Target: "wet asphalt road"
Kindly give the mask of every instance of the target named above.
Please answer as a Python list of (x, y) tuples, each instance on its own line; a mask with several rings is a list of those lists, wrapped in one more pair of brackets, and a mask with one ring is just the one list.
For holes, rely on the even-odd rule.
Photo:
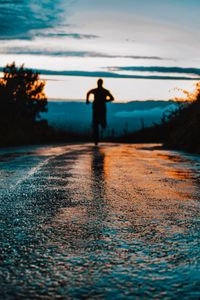
[(98, 147), (89, 144), (77, 145), (14, 148), (0, 151), (0, 299), (200, 299), (200, 275), (199, 271), (200, 259), (199, 241), (200, 199), (200, 158), (171, 151), (157, 150), (146, 145), (103, 144)]

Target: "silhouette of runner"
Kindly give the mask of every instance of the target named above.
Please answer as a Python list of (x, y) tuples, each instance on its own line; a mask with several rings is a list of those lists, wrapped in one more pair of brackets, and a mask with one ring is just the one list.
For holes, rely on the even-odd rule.
[(89, 98), (92, 93), (94, 95), (93, 108), (93, 136), (95, 145), (97, 145), (99, 141), (99, 126), (100, 124), (103, 129), (105, 129), (107, 125), (106, 116), (106, 102), (110, 102), (114, 100), (114, 98), (110, 92), (104, 88), (103, 87), (103, 81), (102, 79), (98, 79), (97, 84), (98, 87), (89, 91), (87, 95), (86, 103), (89, 104)]

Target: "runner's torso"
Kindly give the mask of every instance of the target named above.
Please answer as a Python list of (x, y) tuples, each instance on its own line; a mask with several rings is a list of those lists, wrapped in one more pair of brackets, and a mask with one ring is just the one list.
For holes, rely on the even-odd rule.
[(110, 94), (109, 91), (103, 88), (97, 88), (91, 91), (94, 95), (94, 99), (93, 106), (94, 109), (98, 108), (98, 109), (102, 108), (100, 109), (105, 109), (106, 107), (106, 102), (107, 96), (111, 95)]

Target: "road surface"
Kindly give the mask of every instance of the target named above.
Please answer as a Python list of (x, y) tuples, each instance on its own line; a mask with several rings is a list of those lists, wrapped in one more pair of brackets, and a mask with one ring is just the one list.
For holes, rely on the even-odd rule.
[(110, 144), (103, 144), (98, 147), (88, 144), (59, 146), (42, 146), (14, 148), (0, 150), (0, 289), (1, 299), (149, 299), (200, 299), (200, 280), (199, 269), (200, 255), (199, 248), (200, 186), (200, 158), (173, 151), (160, 150), (152, 145)]

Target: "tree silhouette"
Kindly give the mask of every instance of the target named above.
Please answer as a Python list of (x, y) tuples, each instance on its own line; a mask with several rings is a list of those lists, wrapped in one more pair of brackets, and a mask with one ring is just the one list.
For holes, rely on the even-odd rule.
[(26, 122), (34, 122), (40, 119), (40, 113), (47, 111), (47, 99), (44, 90), (45, 82), (40, 80), (38, 73), (28, 69), (25, 69), (23, 65), (17, 69), (15, 63), (10, 64), (5, 67), (3, 71), (4, 72), (3, 77), (0, 81), (0, 98), (1, 116), (4, 120), (6, 118), (10, 121), (18, 124)]
[(48, 127), (47, 121), (41, 119), (40, 113), (47, 111), (47, 98), (44, 92), (45, 82), (40, 80), (40, 75), (32, 70), (24, 68), (24, 65), (16, 68), (15, 62), (11, 64), (6, 66), (3, 71), (3, 77), (0, 81), (0, 132), (1, 138), (6, 137), (8, 140), (10, 135), (16, 139), (20, 136), (22, 140), (29, 134), (33, 134), (33, 130), (36, 131), (36, 126), (38, 131), (41, 127)]

